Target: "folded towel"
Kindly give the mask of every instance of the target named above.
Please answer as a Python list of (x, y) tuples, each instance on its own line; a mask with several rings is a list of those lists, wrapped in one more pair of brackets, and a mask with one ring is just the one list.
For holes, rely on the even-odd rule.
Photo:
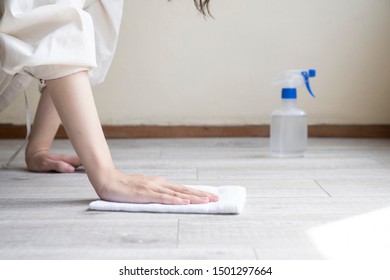
[(93, 210), (110, 211), (144, 212), (180, 213), (216, 214), (239, 214), (243, 209), (246, 199), (246, 188), (239, 186), (223, 186), (219, 187), (205, 186), (187, 186), (192, 188), (213, 193), (219, 196), (219, 201), (205, 204), (173, 205), (169, 205), (152, 203), (144, 204), (111, 202), (100, 200), (94, 201), (89, 204), (89, 209)]

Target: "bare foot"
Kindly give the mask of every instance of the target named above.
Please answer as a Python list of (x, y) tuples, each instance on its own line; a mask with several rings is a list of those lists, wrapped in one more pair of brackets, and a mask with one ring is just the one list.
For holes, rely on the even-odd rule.
[(34, 172), (49, 172), (54, 171), (62, 173), (70, 173), (74, 172), (77, 167), (81, 166), (80, 159), (76, 156), (70, 156), (59, 154), (55, 154), (51, 153), (47, 150), (38, 150), (30, 154), (26, 155), (26, 162), (28, 170)]

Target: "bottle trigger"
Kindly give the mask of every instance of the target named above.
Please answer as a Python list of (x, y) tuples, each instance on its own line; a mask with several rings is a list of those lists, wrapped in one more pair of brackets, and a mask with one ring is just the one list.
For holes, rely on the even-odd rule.
[(315, 96), (311, 89), (309, 82), (309, 78), (311, 77), (315, 77), (316, 75), (316, 71), (314, 69), (310, 69), (307, 73), (307, 71), (302, 71), (301, 74), (304, 78), (306, 87), (309, 92), (311, 96), (315, 98)]

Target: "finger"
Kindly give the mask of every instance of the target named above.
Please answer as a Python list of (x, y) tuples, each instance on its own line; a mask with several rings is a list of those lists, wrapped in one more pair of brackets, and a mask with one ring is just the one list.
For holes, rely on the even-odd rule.
[(81, 162), (79, 158), (76, 156), (60, 155), (59, 154), (59, 159), (75, 167), (76, 168), (80, 166), (81, 166)]
[(197, 196), (193, 195), (185, 194), (179, 192), (171, 191), (173, 193), (169, 193), (169, 195), (182, 198), (183, 199), (190, 200), (190, 203), (193, 204), (205, 204), (210, 202), (210, 201), (209, 197), (205, 196)]
[(191, 201), (187, 199), (185, 199), (175, 196), (170, 195), (165, 193), (151, 192), (149, 192), (147, 197), (145, 197), (149, 202), (165, 204), (178, 205), (186, 205), (190, 204)]
[(167, 194), (174, 197), (178, 197), (182, 199), (189, 200), (191, 204), (203, 204), (208, 203), (210, 202), (210, 198), (205, 195), (200, 193), (200, 195), (196, 195), (188, 194), (175, 191), (169, 188), (160, 186), (160, 187), (154, 189), (154, 191), (159, 193), (166, 194)]
[(184, 194), (200, 197), (205, 197), (209, 198), (209, 202), (214, 202), (219, 200), (219, 197), (216, 195), (212, 193), (198, 190), (188, 187), (176, 185), (169, 183), (165, 185), (167, 186), (166, 187), (173, 191), (178, 192)]
[(48, 159), (44, 166), (45, 170), (43, 171), (55, 171), (61, 173), (71, 173), (75, 171), (75, 167), (68, 163), (63, 161), (57, 160)]

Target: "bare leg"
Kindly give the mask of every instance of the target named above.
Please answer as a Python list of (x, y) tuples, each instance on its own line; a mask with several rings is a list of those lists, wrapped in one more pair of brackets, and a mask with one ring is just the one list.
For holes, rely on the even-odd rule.
[(124, 174), (115, 168), (100, 123), (96, 109), (88, 77), (87, 72), (81, 72), (61, 78), (47, 81), (47, 92), (51, 97), (76, 152), (80, 158), (90, 181), (99, 197), (105, 200), (111, 201), (145, 203), (154, 202), (158, 203), (173, 204), (205, 203), (218, 200), (215, 195), (186, 188), (185, 187), (173, 184), (160, 177), (150, 177), (142, 175), (136, 175)]
[(80, 161), (77, 156), (69, 156), (49, 153), (55, 135), (61, 122), (53, 103), (49, 94), (44, 90), (41, 96), (36, 113), (29, 141), (26, 148), (25, 157), (28, 170), (36, 172), (43, 172), (54, 171), (66, 173), (74, 172), (77, 167), (81, 165)]

